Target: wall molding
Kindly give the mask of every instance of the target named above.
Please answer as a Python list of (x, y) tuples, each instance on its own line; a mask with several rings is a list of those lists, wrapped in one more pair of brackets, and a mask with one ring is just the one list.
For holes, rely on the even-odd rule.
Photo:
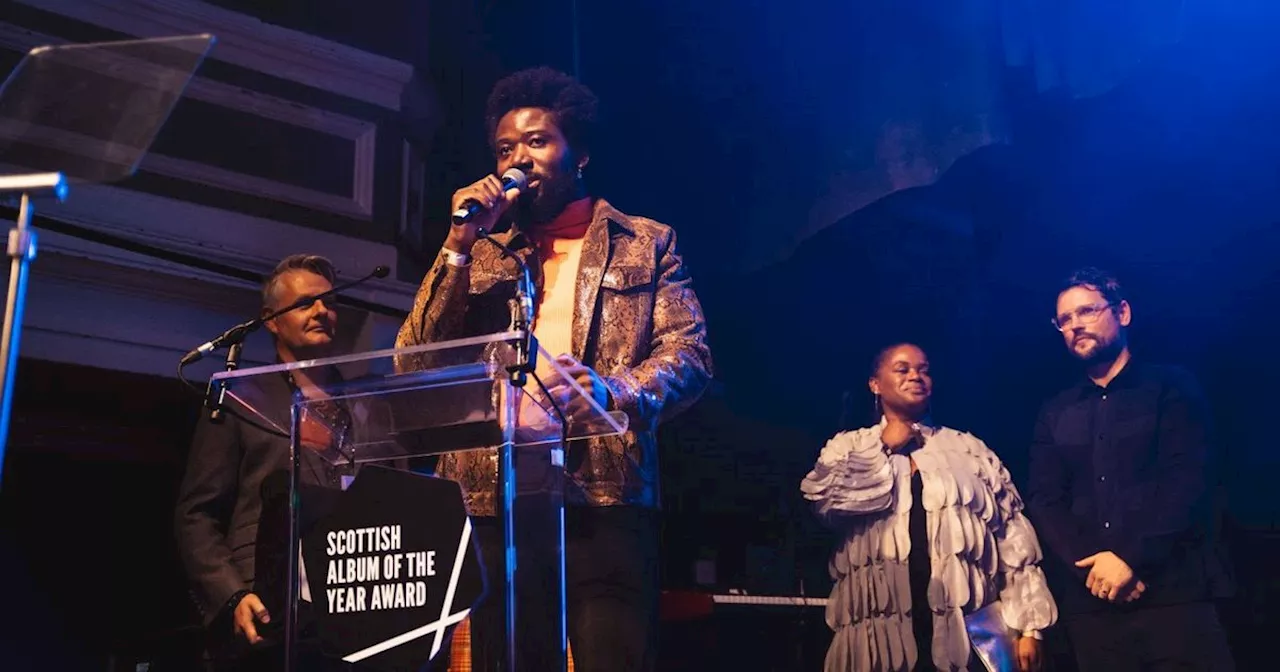
[[(149, 194), (99, 185), (73, 185), (65, 203), (40, 198), (36, 203), (37, 212), (54, 218), (263, 274), (269, 272), (282, 257), (299, 252), (321, 254), (332, 260), (343, 277), (359, 277), (378, 265), (395, 266), (397, 253), (391, 246)], [(243, 285), (241, 281), (156, 258), (50, 232), (41, 232), (40, 249), (171, 275), (196, 278), (230, 286)], [(372, 281), (350, 292), (352, 296), (406, 310), (410, 308), (417, 286), (389, 278)]]
[(211, 58), (369, 103), (391, 110), (399, 110), (402, 88), (413, 77), (413, 66), (305, 33), (269, 24), (250, 16), (192, 0), (13, 0), (20, 4), (142, 38), (211, 32), (219, 38)]
[[(177, 277), (78, 258), (45, 248), (32, 266), (21, 348), (23, 357), (172, 377), (180, 357), (192, 348), (256, 314), (259, 305), (257, 285), (241, 282), (232, 286), (193, 275), (177, 282)], [(400, 324), (400, 320), (340, 307), (340, 351), (357, 352), (391, 347)], [(269, 338), (263, 330), (247, 339), (241, 366), (248, 367), (273, 363), (274, 356)], [(188, 378), (199, 383), (221, 367), (220, 354), (189, 368)]]
[[(361, 119), (306, 105), (261, 92), (226, 84), (197, 75), (193, 77), (182, 97), (336, 137), (350, 143), (353, 181), (349, 195), (344, 196), (225, 169), (214, 165), (151, 152), (144, 156), (138, 169), (173, 178), (370, 222), (373, 216), (374, 168), (377, 126), (374, 121)], [(68, 40), (0, 21), (0, 45), (21, 52), (41, 45), (66, 44)], [(84, 141), (78, 138), (71, 144)]]
[[(16, 0), (42, 12), (140, 38), (210, 33), (219, 39), (208, 57), (319, 91), (305, 104), (287, 98), (304, 95), (296, 86), (253, 84), (253, 89), (198, 75), (190, 83), (183, 97), (215, 107), (193, 110), (196, 125), (204, 114), (215, 120), (222, 107), (264, 123), (253, 132), (268, 138), (274, 124), (285, 124), (342, 140), (339, 144), (321, 136), (325, 149), (317, 155), (351, 159), (351, 191), (299, 174), (301, 184), (327, 184), (333, 194), (182, 157), (154, 153), (144, 158), (139, 171), (238, 195), (243, 194), (326, 216), (337, 214), (353, 228), (374, 220), (375, 199), (398, 198), (385, 207), (389, 218), (404, 217), (406, 168), (395, 128), (378, 126), (395, 117), (403, 89), (414, 73), (409, 65), (191, 0)], [(256, 313), (258, 284), (37, 228), (40, 252), (32, 264), (22, 351), (24, 357), (172, 377), (181, 354)], [(36, 214), (265, 275), (285, 255), (303, 252), (325, 255), (335, 263), (343, 280), (362, 276), (377, 265), (396, 266), (399, 254), (393, 245), (352, 234), (368, 234), (342, 224), (326, 230), (261, 216), (114, 185), (73, 183), (65, 203), (42, 197), (35, 202)], [(390, 347), (401, 320), (342, 307), (342, 346), (353, 351)], [(390, 279), (375, 280), (348, 292), (349, 296), (409, 311), (418, 284)], [(56, 21), (41, 21), (42, 32), (0, 21), (0, 47), (23, 52), (37, 45), (63, 43)], [(245, 346), (244, 366), (271, 361), (270, 339), (256, 333)], [(193, 367), (190, 377), (197, 381), (220, 367), (216, 358)], [(299, 133), (281, 145), (286, 151), (310, 137)], [(327, 96), (341, 112), (319, 107)], [(383, 189), (395, 183), (401, 186), (397, 195)], [(14, 168), (0, 164), (0, 173)]]

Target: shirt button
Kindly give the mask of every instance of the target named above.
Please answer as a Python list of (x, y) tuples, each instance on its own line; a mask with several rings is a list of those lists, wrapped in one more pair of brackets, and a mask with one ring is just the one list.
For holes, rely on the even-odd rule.
[(1109, 521), (1108, 522), (1104, 522), (1103, 527), (1109, 529), (1110, 526)]
[(1104, 476), (1099, 476), (1099, 480), (1100, 482), (1104, 482), (1106, 481), (1106, 477)]

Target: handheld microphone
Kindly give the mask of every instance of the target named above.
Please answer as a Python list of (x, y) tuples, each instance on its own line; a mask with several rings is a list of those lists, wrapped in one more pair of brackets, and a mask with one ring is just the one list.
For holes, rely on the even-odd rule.
[(356, 286), (375, 278), (385, 278), (390, 274), (390, 267), (380, 264), (370, 273), (356, 280), (345, 283), (315, 296), (304, 296), (293, 303), (270, 314), (237, 325), (229, 329), (219, 336), (201, 345), (187, 353), (181, 360), (180, 367), (184, 367), (201, 359), (218, 348), (241, 342), (250, 334), (256, 331), (266, 322), (290, 311), (309, 306), (315, 302)]
[[(479, 202), (469, 198), (461, 207), (452, 213), (452, 220), (455, 225), (467, 223), (478, 214), (486, 210)], [(511, 168), (504, 172), (501, 178), (502, 187), (504, 192), (512, 190), (521, 191), (527, 187), (527, 177), (524, 172), (516, 168)]]

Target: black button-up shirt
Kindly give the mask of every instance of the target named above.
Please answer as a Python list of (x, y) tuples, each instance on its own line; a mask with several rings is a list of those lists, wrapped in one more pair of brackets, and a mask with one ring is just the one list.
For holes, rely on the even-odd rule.
[(1105, 389), (1087, 379), (1056, 396), (1043, 406), (1036, 425), (1030, 468), (1029, 506), (1035, 527), (1062, 568), (1069, 568), (1073, 579), (1059, 590), (1064, 613), (1108, 608), (1083, 587), (1087, 571), (1073, 567), (1076, 561), (1102, 551), (1111, 551), (1129, 564), (1147, 585), (1147, 591), (1133, 606), (1206, 599), (1224, 588), (1227, 575), (1215, 541), (1212, 468), (1214, 464), (1208, 407), (1194, 377), (1184, 369), (1130, 361)]

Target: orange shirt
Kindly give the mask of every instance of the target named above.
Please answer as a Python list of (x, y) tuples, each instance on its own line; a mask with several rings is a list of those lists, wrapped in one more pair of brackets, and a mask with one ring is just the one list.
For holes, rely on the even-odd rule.
[[(591, 222), (593, 207), (592, 198), (583, 198), (569, 204), (555, 220), (534, 232), (532, 237), (541, 257), (543, 281), (538, 303), (533, 331), (540, 345), (552, 358), (572, 352), (572, 325), (580, 257), (586, 231)], [(539, 376), (549, 373), (550, 367), (540, 360), (538, 367)]]

